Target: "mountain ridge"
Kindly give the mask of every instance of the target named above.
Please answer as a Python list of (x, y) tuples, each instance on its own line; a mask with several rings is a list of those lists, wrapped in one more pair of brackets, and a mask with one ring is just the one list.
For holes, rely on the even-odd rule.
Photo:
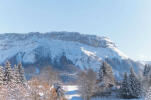
[[(53, 39), (60, 40), (70, 41), (74, 41), (85, 44), (90, 45), (96, 47), (105, 47), (110, 46), (108, 45), (109, 43), (111, 47), (112, 46), (116, 46), (115, 45), (109, 38), (102, 36), (103, 37), (94, 35), (81, 34), (77, 32), (68, 32), (64, 31), (62, 32), (48, 32), (44, 33), (34, 32), (19, 34), (21, 33), (8, 33), (0, 34), (0, 38), (4, 37), (5, 38), (9, 37), (10, 38), (18, 40), (22, 39), (26, 39), (30, 37), (34, 37), (35, 36), (41, 38), (47, 38), (45, 37), (49, 38), (48, 37)], [(92, 42), (92, 43), (87, 43), (90, 41), (91, 42)], [(87, 40), (88, 40), (88, 41), (84, 41)], [(91, 44), (93, 43), (94, 43), (95, 44)]]
[(94, 35), (91, 35), (81, 34), (77, 32), (52, 32), (42, 33), (36, 32), (32, 32), (28, 34), (11, 33), (1, 34), (0, 35), (0, 64), (2, 64), (7, 60), (9, 60), (15, 64), (19, 62), (23, 63), (25, 67), (28, 65), (37, 66), (41, 65), (42, 66), (50, 65), (51, 65), (58, 68), (59, 69), (66, 69), (66, 68), (70, 69), (71, 65), (83, 70), (86, 69), (91, 68), (97, 71), (101, 65), (101, 61), (105, 61), (111, 65), (117, 77), (120, 77), (120, 71), (128, 71), (130, 67), (135, 67), (133, 68), (137, 71), (143, 66), (139, 63), (132, 60), (122, 53), (110, 39), (106, 37), (102, 37)]

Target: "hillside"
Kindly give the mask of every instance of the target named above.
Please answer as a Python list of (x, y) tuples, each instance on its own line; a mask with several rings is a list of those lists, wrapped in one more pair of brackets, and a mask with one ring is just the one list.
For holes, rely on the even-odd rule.
[(136, 72), (140, 69), (142, 68), (142, 64), (139, 63), (132, 60), (120, 51), (116, 46), (109, 38), (92, 35), (86, 35), (75, 32), (55, 32), (43, 33), (33, 32), (28, 34), (10, 33), (0, 34), (0, 64), (4, 64), (8, 59), (12, 64), (18, 64), (16, 63), (22, 62), (26, 70), (26, 68), (34, 67), (36, 73), (40, 72), (40, 68), (44, 66), (52, 66), (57, 69), (62, 70), (60, 71), (64, 70), (68, 72), (76, 72), (73, 70), (77, 70), (82, 69), (82, 70), (90, 68), (95, 69), (93, 70), (98, 71), (102, 61), (105, 61), (109, 63), (112, 67), (116, 77), (121, 77), (122, 72), (128, 71), (130, 67), (134, 67), (134, 68)]

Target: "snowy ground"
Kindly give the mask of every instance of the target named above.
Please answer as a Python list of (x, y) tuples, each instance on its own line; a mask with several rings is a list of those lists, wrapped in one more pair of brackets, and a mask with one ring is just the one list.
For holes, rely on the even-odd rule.
[(72, 86), (68, 85), (70, 86), (64, 86), (65, 91), (67, 91), (66, 94), (67, 99), (72, 100), (82, 100), (82, 98), (80, 98), (80, 94), (78, 92), (78, 87), (76, 86)]
[[(68, 100), (83, 100), (80, 96), (80, 94), (78, 92), (78, 87), (74, 85), (67, 85), (69, 86), (65, 86), (63, 87), (66, 92), (66, 96)], [(91, 100), (127, 100), (125, 99), (121, 99), (113, 98), (115, 99), (111, 98), (95, 98)], [(130, 100), (144, 100), (142, 99), (127, 99)]]

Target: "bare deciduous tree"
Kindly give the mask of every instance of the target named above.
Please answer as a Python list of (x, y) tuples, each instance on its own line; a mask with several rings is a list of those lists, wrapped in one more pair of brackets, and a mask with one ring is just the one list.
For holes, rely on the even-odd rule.
[(96, 74), (92, 69), (88, 69), (85, 73), (84, 71), (80, 73), (79, 78), (79, 88), (81, 95), (82, 96), (84, 100), (90, 100), (90, 99), (94, 94), (96, 91)]

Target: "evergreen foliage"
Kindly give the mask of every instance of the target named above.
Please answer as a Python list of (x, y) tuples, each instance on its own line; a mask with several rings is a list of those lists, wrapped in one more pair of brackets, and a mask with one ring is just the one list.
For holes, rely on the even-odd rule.
[(146, 93), (145, 100), (151, 100), (151, 88), (150, 86)]
[(15, 80), (16, 83), (21, 83), (20, 76), (18, 68), (18, 66), (14, 65), (14, 71), (13, 69)]
[(5, 66), (4, 77), (4, 81), (5, 83), (3, 84), (8, 84), (10, 82), (14, 82), (14, 78), (13, 73), (11, 66), (11, 64), (7, 61)]
[(105, 85), (107, 86), (112, 85), (116, 84), (115, 83), (115, 79), (112, 71), (112, 67), (108, 64), (105, 62), (103, 62), (101, 68), (100, 66), (99, 75), (99, 81)]
[(131, 94), (130, 95), (131, 91), (131, 90), (129, 86), (129, 82), (128, 77), (126, 71), (124, 74), (124, 78), (121, 85), (121, 89), (120, 93), (123, 98), (130, 98)]
[(4, 67), (0, 66), (0, 85), (4, 84), (3, 83), (4, 77), (4, 73), (3, 68)]
[(0, 86), (1, 84), (6, 85), (10, 83), (17, 83), (18, 84), (19, 83), (24, 84), (26, 81), (26, 79), (24, 75), (24, 69), (23, 69), (21, 64), (20, 63), (17, 67), (15, 64), (13, 68), (12, 68), (10, 63), (7, 61), (5, 65), (5, 67), (1, 67), (0, 65)]
[(145, 67), (143, 73), (144, 76), (147, 76), (151, 70), (151, 66), (149, 64), (145, 64)]
[(132, 67), (130, 70), (129, 81), (129, 83), (131, 91), (131, 96), (135, 98), (137, 98), (141, 97), (141, 92), (142, 94), (141, 88), (142, 90), (141, 83), (133, 69)]
[(21, 63), (17, 65), (19, 66), (16, 68), (18, 68), (19, 78), (20, 82), (23, 83), (26, 81), (24, 74), (24, 70)]
[(134, 71), (132, 67), (131, 66), (129, 77), (126, 72), (124, 75), (124, 78), (121, 85), (120, 94), (123, 98), (140, 98), (142, 95), (142, 91), (143, 93), (142, 88), (141, 79), (138, 79), (138, 77), (136, 73)]

